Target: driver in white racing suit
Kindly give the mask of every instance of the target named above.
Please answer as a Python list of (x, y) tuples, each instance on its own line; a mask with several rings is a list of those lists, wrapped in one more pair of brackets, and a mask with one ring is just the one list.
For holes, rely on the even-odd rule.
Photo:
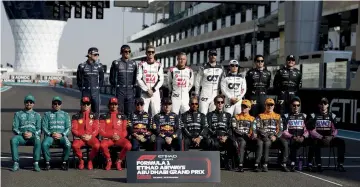
[(154, 55), (155, 57), (155, 47), (150, 45), (146, 47), (146, 53), (147, 57), (146, 61), (140, 62), (138, 66), (137, 77), (137, 82), (142, 91), (141, 96), (144, 101), (144, 111), (148, 113), (149, 106), (151, 103), (151, 114), (154, 115), (160, 112), (161, 107), (160, 106), (161, 99), (160, 98), (160, 87), (163, 85), (164, 79), (163, 67), (161, 63), (155, 60)]
[(233, 116), (237, 114), (241, 113), (241, 107), (242, 99), (244, 96), (246, 92), (246, 81), (240, 73), (238, 73), (239, 62), (236, 60), (231, 60), (229, 64), (230, 64), (230, 70), (226, 76), (221, 80), (221, 91), (225, 96), (225, 107), (224, 111), (229, 113)]
[(210, 50), (208, 54), (209, 60), (209, 62), (200, 67), (198, 74), (196, 77), (195, 86), (195, 94), (198, 96), (200, 92), (199, 105), (199, 112), (200, 112), (206, 115), (207, 113), (215, 110), (215, 106), (213, 102), (214, 98), (218, 95), (220, 91), (220, 87), (219, 85), (224, 72), (223, 67), (216, 61), (217, 51), (215, 50)]
[(172, 111), (173, 112), (179, 115), (179, 110), (182, 114), (190, 109), (189, 104), (189, 92), (193, 85), (194, 78), (193, 71), (190, 67), (186, 66), (187, 59), (186, 58), (186, 53), (180, 53), (177, 57), (178, 62), (177, 66), (171, 67), (168, 72), (168, 87), (171, 94), (171, 99), (173, 104)]

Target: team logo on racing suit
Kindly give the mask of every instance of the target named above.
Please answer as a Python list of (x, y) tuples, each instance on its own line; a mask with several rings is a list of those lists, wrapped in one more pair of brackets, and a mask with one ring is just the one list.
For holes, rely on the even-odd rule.
[(121, 114), (117, 115), (118, 119), (121, 119), (121, 115), (119, 115)]
[(83, 122), (82, 118), (81, 120), (80, 118), (78, 121), (79, 124), (82, 124)]
[(106, 122), (108, 124), (112, 121), (109, 119), (107, 119)]
[(186, 79), (182, 78), (177, 78), (176, 81), (177, 86), (180, 87), (185, 87), (187, 82)]
[(240, 83), (229, 83), (228, 86), (229, 89), (238, 89), (240, 87)]
[(207, 80), (210, 82), (214, 82), (218, 80), (219, 75), (209, 75), (208, 77), (207, 75)]
[(91, 120), (93, 117), (93, 115), (91, 114), (89, 116)]
[(156, 82), (155, 79), (156, 81), (155, 75), (149, 74), (145, 74), (145, 79), (146, 83), (155, 83)]

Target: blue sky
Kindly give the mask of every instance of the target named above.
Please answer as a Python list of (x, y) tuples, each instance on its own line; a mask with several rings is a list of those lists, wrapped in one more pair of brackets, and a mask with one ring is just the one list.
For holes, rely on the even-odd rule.
[[(124, 42), (122, 41), (123, 31), (122, 27), (123, 23), (122, 14), (123, 16), (123, 9), (119, 7), (112, 7), (109, 9), (104, 9), (104, 20), (99, 20), (93, 19), (89, 20), (85, 19), (69, 19), (64, 29), (60, 42), (58, 54), (58, 65), (62, 64), (70, 68), (76, 68), (78, 64), (86, 60), (85, 56), (89, 48), (94, 46), (99, 48), (101, 63), (109, 65), (113, 60), (119, 58), (119, 49)], [(15, 57), (15, 50), (12, 32), (2, 3), (1, 4), (1, 63), (4, 64), (9, 63), (13, 64)], [(124, 12), (125, 22), (125, 42), (127, 37), (141, 30), (142, 26), (142, 13)], [(147, 13), (145, 22), (148, 26), (153, 22), (153, 15)], [(130, 45), (133, 51), (137, 50), (141, 45)]]

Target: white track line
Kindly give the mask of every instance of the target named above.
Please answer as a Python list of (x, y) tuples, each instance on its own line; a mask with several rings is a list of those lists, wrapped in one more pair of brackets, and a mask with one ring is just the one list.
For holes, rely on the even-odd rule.
[(347, 139), (349, 140), (360, 141), (360, 139), (347, 137), (343, 136), (338, 136), (336, 137)]
[(304, 175), (306, 175), (310, 177), (312, 177), (323, 181), (339, 186), (344, 186), (342, 184), (336, 183), (322, 178), (312, 175), (299, 171), (295, 171)]

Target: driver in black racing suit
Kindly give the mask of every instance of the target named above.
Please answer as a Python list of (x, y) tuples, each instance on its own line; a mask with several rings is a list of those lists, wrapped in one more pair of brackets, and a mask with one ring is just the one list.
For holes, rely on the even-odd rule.
[(207, 132), (208, 126), (205, 114), (200, 113), (198, 110), (199, 103), (197, 98), (193, 98), (191, 99), (190, 100), (190, 110), (186, 112), (181, 115), (181, 124), (183, 133), (184, 145), (184, 151), (188, 151), (191, 146), (195, 147), (199, 147), (204, 150), (207, 150), (209, 145), (209, 140), (207, 136)]
[(282, 115), (291, 111), (289, 108), (291, 99), (295, 97), (297, 92), (301, 87), (302, 83), (302, 75), (299, 69), (295, 68), (295, 56), (293, 55), (289, 55), (286, 59), (286, 65), (277, 71), (274, 78), (273, 86), (275, 91), (277, 91), (277, 112), (281, 114)]
[(206, 117), (208, 122), (209, 126), (208, 130), (210, 139), (210, 150), (215, 151), (222, 151), (226, 150), (225, 159), (224, 157), (226, 169), (230, 170), (232, 167), (232, 159), (236, 154), (236, 150), (235, 143), (232, 139), (231, 114), (223, 111), (224, 104), (225, 100), (225, 95), (217, 95), (214, 99), (214, 104), (216, 105), (216, 109), (213, 111), (208, 113)]
[(246, 77), (247, 92), (245, 98), (251, 101), (252, 103), (252, 107), (250, 113), (253, 116), (257, 116), (262, 112), (264, 111), (264, 106), (265, 100), (267, 97), (267, 92), (270, 86), (271, 76), (271, 72), (267, 70), (264, 66), (264, 57), (261, 55), (256, 55), (255, 60), (256, 68), (253, 68), (247, 72)]

